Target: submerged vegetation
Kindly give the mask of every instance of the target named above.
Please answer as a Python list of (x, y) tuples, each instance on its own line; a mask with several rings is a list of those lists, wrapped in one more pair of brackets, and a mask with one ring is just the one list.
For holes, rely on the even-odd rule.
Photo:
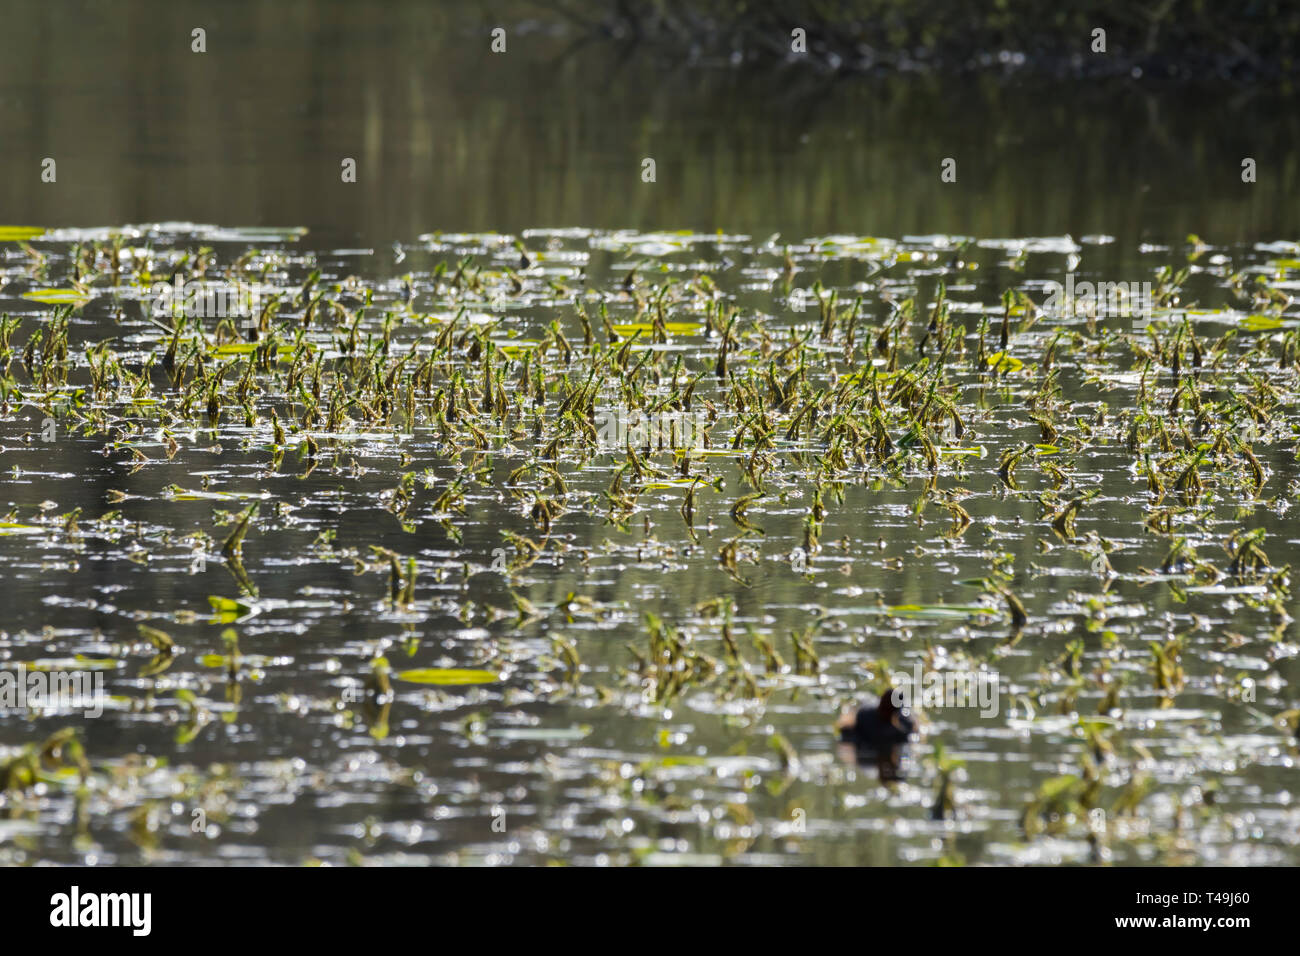
[[(112, 694), (105, 718), (119, 733), (23, 728), (0, 718), (0, 859), (196, 854), (190, 815), (212, 802), (234, 828), (205, 836), (283, 859), (602, 859), (697, 862), (745, 856), (843, 861), (843, 833), (869, 833), (872, 861), (1295, 860), (1297, 826), (1278, 775), (1294, 770), (1297, 727), (1289, 531), (1300, 431), (1300, 247), (1217, 248), (1195, 237), (1132, 257), (1155, 291), (1149, 317), (1044, 308), (1043, 282), (1087, 266), (1107, 237), (977, 241), (956, 236), (773, 238), (541, 229), (518, 235), (429, 235), (380, 257), (370, 250), (308, 249), (302, 232), (168, 227), (89, 231), (0, 228), (0, 428), (8, 512), (0, 523), (18, 606), (0, 652), (33, 668), (103, 668)], [(997, 674), (1002, 708), (992, 718), (950, 708), (924, 714), (925, 741), (877, 776), (835, 752), (835, 715), (866, 692), (883, 693), (918, 659), (928, 671)], [(698, 441), (670, 429), (624, 431), (621, 447), (602, 440), (609, 420), (698, 413)], [(331, 822), (289, 840), (259, 832), (256, 822), (299, 804)], [(150, 291), (179, 277), (199, 291), (187, 309), (156, 310)], [(261, 303), (251, 315), (207, 315), (217, 292)], [(383, 821), (365, 807), (382, 792), (396, 802)], [(153, 758), (113, 739), (139, 729)], [(89, 802), (109, 808), (100, 832), (82, 814)], [(517, 817), (504, 836), (489, 825), (497, 812)]]

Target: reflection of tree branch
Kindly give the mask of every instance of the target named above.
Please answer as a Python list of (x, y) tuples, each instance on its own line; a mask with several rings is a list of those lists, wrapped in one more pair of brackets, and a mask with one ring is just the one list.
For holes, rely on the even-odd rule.
[(1149, 22), (1146, 43), (1144, 52), (1149, 56), (1156, 48), (1156, 42), (1160, 29), (1165, 17), (1173, 6), (1176, 0), (1165, 0), (1162, 6), (1154, 11), (1145, 12)]
[(1244, 43), (1239, 39), (1235, 37), (1229, 37), (1228, 42), (1234, 51), (1244, 60), (1250, 64), (1253, 69), (1260, 69), (1263, 64), (1259, 57)]
[(594, 25), (592, 20), (575, 12), (558, 0), (531, 0), (535, 5), (560, 14), (564, 18), (581, 27), (589, 29)]
[(1159, 143), (1166, 148), (1173, 148), (1164, 125), (1160, 120), (1159, 111), (1159, 103), (1156, 97), (1148, 95), (1145, 99), (1147, 115), (1147, 125)]
[(548, 60), (547, 65), (552, 68), (558, 68), (569, 61), (582, 49), (588, 46), (595, 41), (595, 37), (588, 31), (577, 35), (570, 44), (553, 57)]
[(634, 36), (640, 37), (642, 30), (640, 19), (629, 5), (628, 0), (617, 0), (618, 14), (620, 19), (629, 26)]
[(1235, 96), (1229, 102), (1229, 108), (1230, 112), (1235, 113), (1244, 109), (1249, 102), (1257, 97), (1260, 91), (1260, 87), (1249, 86), (1244, 88)]

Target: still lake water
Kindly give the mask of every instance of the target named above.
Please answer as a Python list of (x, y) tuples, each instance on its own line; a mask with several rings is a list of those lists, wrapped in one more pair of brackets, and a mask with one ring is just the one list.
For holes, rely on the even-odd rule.
[[(320, 241), (388, 244), (433, 231), (501, 231), (560, 226), (745, 232), (752, 235), (945, 234), (1004, 236), (1112, 234), (1126, 247), (1147, 238), (1180, 238), (1193, 231), (1214, 242), (1269, 240), (1294, 232), (1299, 118), (1293, 102), (1268, 88), (1191, 88), (1150, 81), (1058, 83), (987, 76), (950, 80), (919, 76), (824, 79), (796, 68), (768, 73), (700, 68), (618, 49), (519, 28), (510, 35), (506, 54), (488, 53), (489, 22), (468, 3), (429, 11), (426, 4), (271, 3), (159, 4), (148, 16), (106, 3), (53, 2), (6, 14), (0, 82), (0, 195), (8, 222), (78, 226), (178, 220), (311, 227)], [(208, 54), (190, 52), (190, 30), (198, 24), (208, 29)], [(944, 157), (958, 160), (958, 183), (943, 187), (938, 173)], [(1260, 165), (1256, 184), (1241, 184), (1241, 159), (1250, 156)], [(58, 184), (40, 184), (40, 162), (57, 159)], [(342, 158), (358, 160), (358, 183), (340, 183)], [(658, 182), (639, 181), (642, 158), (656, 158)]]
[[(517, 628), (509, 588), (489, 569), (503, 530), (539, 537), (524, 508), (504, 487), (521, 449), (494, 448), (495, 480), (469, 492), (457, 542), (431, 513), (429, 499), (461, 473), (429, 429), (404, 443), (376, 433), (302, 479), (299, 464), (270, 469), (264, 442), (229, 415), (220, 430), (183, 428), (175, 457), (120, 433), (35, 438), (43, 415), (15, 402), (0, 419), (0, 504), (18, 530), (0, 536), (7, 600), (0, 645), (4, 662), (103, 660), (112, 706), (101, 719), (0, 712), (0, 745), (10, 749), (79, 725), (95, 775), (86, 791), (50, 786), (0, 825), (0, 860), (8, 862), (736, 862), (1087, 862), (1098, 857), (1085, 819), (1027, 838), (1020, 817), (1040, 786), (1078, 771), (1086, 751), (1057, 662), (1072, 639), (1084, 639), (1084, 670), (1110, 665), (1131, 675), (1103, 805), (1143, 790), (1137, 812), (1109, 825), (1107, 851), (1119, 862), (1296, 863), (1295, 743), (1265, 720), (1297, 705), (1294, 627), (1249, 590), (1184, 594), (1143, 572), (1160, 566), (1170, 540), (1144, 532), (1143, 484), (1128, 453), (1074, 425), (1134, 406), (1133, 355), (1114, 340), (1095, 352), (1062, 346), (1063, 434), (1079, 437), (1066, 470), (1104, 498), (1080, 514), (1079, 529), (1118, 545), (1108, 588), (1085, 547), (1056, 543), (1037, 502), (998, 483), (998, 456), (1039, 434), (1022, 412), (1034, 384), (994, 386), (973, 373), (956, 376), (962, 408), (979, 409), (961, 443), (985, 452), (954, 473), (975, 526), (955, 540), (937, 507), (914, 514), (925, 480), (877, 487), (860, 475), (829, 509), (811, 579), (790, 568), (813, 492), (806, 467), (785, 456), (750, 518), (766, 532), (741, 585), (719, 568), (716, 550), (738, 530), (727, 510), (744, 489), (730, 463), (711, 465), (727, 492), (701, 498), (698, 549), (685, 537), (679, 487), (650, 488), (625, 532), (604, 521), (612, 462), (563, 470), (573, 499), (557, 528), (558, 549), (521, 573), (513, 588), (541, 612)], [(69, 229), (32, 240), (50, 264), (37, 275), (17, 242), (0, 243), (0, 310), (25, 318), (18, 345), (51, 311), (23, 293), (67, 287), (72, 243), (130, 223), (189, 222), (229, 226), (135, 230), (127, 245), (167, 256), (212, 245), (223, 268), (252, 247), (279, 253), (272, 275), (284, 289), (353, 276), (388, 304), (410, 274), (420, 314), (455, 313), (459, 300), (430, 276), (468, 254), (500, 273), (519, 257), (496, 233), (521, 237), (554, 279), (606, 293), (616, 321), (633, 321), (617, 290), (637, 262), (647, 282), (703, 272), (778, 339), (807, 321), (777, 291), (789, 243), (798, 284), (863, 295), (873, 324), (907, 294), (929, 303), (941, 277), (972, 334), (1006, 289), (1079, 276), (1138, 282), (1186, 262), (1188, 233), (1211, 244), (1186, 286), (1207, 343), (1240, 326), (1231, 355), (1294, 323), (1252, 329), (1230, 305), (1226, 277), (1240, 269), (1291, 289), (1299, 178), (1294, 102), (1269, 91), (922, 76), (836, 79), (692, 67), (521, 27), (495, 57), (479, 14), (337, 4), (320, 30), (308, 4), (169, 4), (121, 19), (111, 3), (32, 6), (8, 18), (0, 49), (0, 224)], [(937, 710), (893, 786), (837, 751), (832, 725), (840, 704), (865, 692), (877, 658), (903, 670), (934, 656), (995, 660), (1003, 685), (1000, 715)], [(762, 703), (695, 688), (662, 708), (627, 678), (650, 612), (708, 642), (718, 626), (696, 608), (722, 596), (791, 663), (790, 634), (817, 620), (821, 678), (769, 673), (747, 635), (742, 648), (765, 692)], [(1234, 528), (1264, 528), (1271, 564), (1300, 566), (1300, 544), (1287, 508), (1296, 491), (1294, 375), (1272, 435), (1255, 448), (1270, 474), (1258, 501), (1225, 493), (1206, 506), (1198, 547), (1207, 559)], [(208, 598), (239, 594), (218, 553), (231, 513), (254, 496), (263, 506), (243, 552), (259, 601), (235, 623), (247, 661), (232, 692)], [(72, 320), (70, 353), (106, 338), (135, 371), (164, 346), (131, 299), (100, 290)], [(385, 736), (349, 697), (381, 649), (396, 668), (494, 668), (502, 682), (425, 689), (398, 681)], [(571, 309), (547, 298), (541, 276), (526, 277), (521, 302), (474, 302), (519, 342), (535, 342), (555, 318), (577, 342)], [(983, 577), (997, 554), (1010, 554), (1031, 626), (1011, 645), (1005, 615), (933, 610), (987, 599), (960, 581)], [(1147, 642), (1187, 633), (1186, 687), (1163, 708), (1148, 677)], [(356, 573), (376, 545), (418, 560), (414, 608), (388, 608), (387, 564)], [(183, 649), (163, 675), (142, 676), (137, 622), (166, 630)], [(408, 534), (387, 505), (402, 473), (429, 469), (435, 484), (417, 497)], [(957, 760), (955, 814), (935, 821), (936, 741)], [(1047, 319), (1007, 350), (1032, 366), (1057, 328), (1084, 330), (1079, 321)], [(692, 369), (710, 364), (717, 342), (686, 328), (671, 343)], [(584, 668), (577, 688), (561, 679), (554, 635), (573, 642)], [(250, 226), (308, 228), (295, 240), (240, 232)], [(1242, 672), (1259, 681), (1254, 703), (1232, 694)], [(189, 30), (208, 29), (208, 54), (190, 53)], [(81, 508), (79, 535), (48, 518)], [(1095, 714), (1102, 693), (1086, 686), (1077, 712)], [(215, 538), (196, 568), (190, 534)], [(942, 158), (957, 158), (958, 182), (939, 182)], [(340, 183), (342, 158), (357, 159), (358, 183)], [(191, 829), (196, 807), (218, 822), (202, 835)], [(57, 159), (58, 182), (40, 183), (42, 158)], [(1244, 156), (1258, 160), (1258, 182), (1240, 182)], [(1038, 491), (1045, 480), (1026, 460), (1022, 485)], [(642, 158), (656, 159), (657, 182), (641, 182)]]

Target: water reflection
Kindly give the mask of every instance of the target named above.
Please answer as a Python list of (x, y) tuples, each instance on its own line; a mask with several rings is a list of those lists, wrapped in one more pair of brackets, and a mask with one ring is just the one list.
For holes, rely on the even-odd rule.
[[(0, 117), (10, 145), (0, 157), (0, 194), (8, 221), (76, 225), (171, 220), (312, 227), (318, 243), (389, 245), (430, 231), (514, 231), (541, 226), (714, 230), (795, 236), (838, 233), (1010, 236), (1110, 233), (1124, 242), (1198, 234), (1222, 243), (1294, 234), (1297, 112), (1274, 91), (1166, 86), (1141, 80), (1109, 83), (912, 76), (820, 78), (792, 69), (775, 73), (698, 69), (520, 27), (505, 54), (490, 53), (486, 13), (416, 4), (226, 2), (219, 8), (186, 0), (164, 5), (84, 6), (71, 18), (58, 2), (10, 10), (0, 47)], [(207, 24), (208, 53), (190, 52), (190, 29)], [(39, 183), (40, 159), (57, 159), (58, 183)], [(947, 156), (957, 160), (957, 183), (940, 183), (940, 163)], [(1258, 183), (1241, 183), (1242, 157), (1258, 160)], [(358, 183), (341, 183), (340, 163), (357, 159)], [(657, 182), (639, 179), (644, 157), (657, 160)]]

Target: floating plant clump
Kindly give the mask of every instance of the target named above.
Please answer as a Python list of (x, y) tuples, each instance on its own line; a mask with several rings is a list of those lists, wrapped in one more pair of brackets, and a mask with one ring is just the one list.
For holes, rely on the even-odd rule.
[[(794, 240), (715, 234), (533, 230), (517, 236), (429, 234), (389, 252), (309, 249), (302, 230), (234, 230), (171, 225), (77, 232), (0, 227), (0, 535), (16, 600), (0, 637), (0, 654), (36, 673), (96, 672), (107, 694), (96, 721), (39, 700), (0, 739), (0, 805), (20, 836), (0, 843), (0, 859), (203, 859), (232, 849), (277, 861), (548, 859), (833, 861), (845, 833), (865, 834), (876, 860), (1296, 862), (1297, 811), (1281, 800), (1245, 841), (1241, 821), (1294, 770), (1298, 711), (1290, 565), (1300, 556), (1290, 521), (1300, 446), (1300, 247), (1216, 247), (1196, 237), (1129, 256), (1142, 293), (1117, 297), (1089, 261), (1103, 240), (836, 236)], [(918, 697), (904, 745), (870, 753), (837, 742), (836, 721), (853, 702), (907, 688)], [(310, 812), (323, 822), (293, 841), (268, 836), (280, 821)], [(491, 820), (517, 814), (508, 851)], [(226, 824), (194, 831), (195, 812)]]

